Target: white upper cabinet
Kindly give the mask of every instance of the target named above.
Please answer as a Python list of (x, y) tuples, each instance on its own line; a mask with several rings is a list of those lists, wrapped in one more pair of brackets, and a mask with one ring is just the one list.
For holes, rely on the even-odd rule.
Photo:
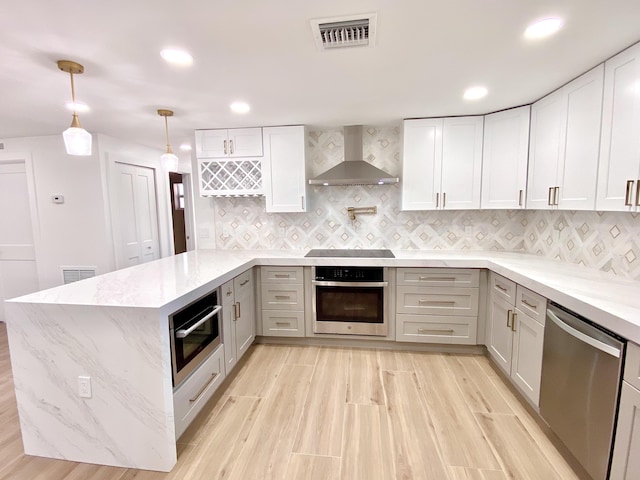
[(222, 129), (204, 130), (196, 130), (195, 134), (196, 144), (196, 157), (200, 159), (203, 158), (214, 158), (261, 157), (263, 153), (262, 128), (258, 127), (256, 128)]
[(530, 105), (499, 112), (485, 116), (484, 127), (484, 137), (482, 167), (482, 186), (481, 209), (524, 209), (527, 178), (527, 166), (529, 141)]
[(431, 210), (436, 208), (436, 193), (439, 193), (441, 178), (442, 139), (443, 123), (442, 119), (421, 119), (417, 120), (405, 120), (403, 131), (403, 158), (401, 179), (402, 183), (402, 210)]
[(640, 54), (640, 43), (605, 62), (603, 124), (600, 148), (600, 166), (598, 176), (598, 192), (596, 206), (596, 210), (621, 211), (640, 211)]
[(262, 128), (253, 128), (196, 130), (195, 134), (196, 146), (196, 155), (198, 162), (199, 188), (201, 196), (254, 196), (263, 194), (262, 163), (263, 147)]
[(263, 129), (264, 139), (264, 156), (262, 164), (266, 212), (307, 212), (308, 189), (306, 159), (306, 130), (304, 126), (287, 126), (285, 127), (269, 127)]
[(577, 210), (593, 210), (595, 206), (602, 104), (604, 67), (600, 65), (532, 105), (531, 114), (530, 143), (527, 194), (527, 209), (548, 209), (557, 208)]
[(402, 210), (463, 209), (476, 209), (480, 207), (480, 197), (483, 130), (483, 117), (452, 117), (452, 118), (404, 120), (404, 140), (402, 186)]

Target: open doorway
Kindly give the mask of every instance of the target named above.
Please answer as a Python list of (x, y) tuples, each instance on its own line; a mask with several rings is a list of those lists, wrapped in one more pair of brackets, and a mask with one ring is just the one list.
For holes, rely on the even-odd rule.
[(169, 172), (170, 188), (171, 208), (173, 228), (174, 246), (174, 253), (179, 254), (187, 251), (187, 238), (185, 218), (185, 205), (186, 201), (185, 192), (185, 186), (183, 182), (183, 175), (179, 173)]

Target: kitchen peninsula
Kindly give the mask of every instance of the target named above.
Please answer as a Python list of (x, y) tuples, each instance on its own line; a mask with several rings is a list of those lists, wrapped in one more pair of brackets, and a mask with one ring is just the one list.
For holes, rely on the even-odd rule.
[[(19, 414), (26, 454), (101, 464), (165, 471), (171, 470), (177, 460), (168, 315), (254, 266), (310, 266), (319, 265), (463, 268), (488, 269), (578, 313), (633, 342), (640, 343), (640, 303), (638, 282), (582, 267), (518, 253), (394, 250), (394, 259), (338, 258), (304, 258), (306, 251), (252, 251), (200, 250), (166, 258), (11, 300), (6, 304), (8, 333)], [(91, 399), (78, 396), (78, 375), (92, 378)]]

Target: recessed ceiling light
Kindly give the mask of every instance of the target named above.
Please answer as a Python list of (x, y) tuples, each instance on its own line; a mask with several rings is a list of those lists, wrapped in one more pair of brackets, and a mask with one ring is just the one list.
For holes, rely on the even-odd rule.
[(532, 39), (541, 39), (556, 33), (563, 25), (562, 19), (558, 18), (549, 18), (540, 20), (529, 25), (526, 29), (524, 33), (525, 38)]
[(485, 97), (489, 91), (485, 87), (481, 86), (475, 86), (467, 89), (464, 93), (464, 99), (469, 100), (476, 100)]
[(192, 55), (188, 52), (184, 50), (173, 48), (168, 48), (161, 50), (160, 54), (164, 60), (171, 64), (187, 66), (193, 64), (193, 59)]
[(238, 101), (231, 104), (230, 108), (233, 112), (241, 114), (248, 113), (250, 110), (250, 106), (245, 102)]
[(192, 146), (188, 143), (182, 143), (179, 148), (183, 151), (190, 151), (192, 150)]
[(80, 113), (89, 111), (89, 109), (88, 105), (82, 102), (76, 101), (75, 103), (71, 101), (70, 101), (65, 104), (66, 109), (70, 111), (74, 111)]

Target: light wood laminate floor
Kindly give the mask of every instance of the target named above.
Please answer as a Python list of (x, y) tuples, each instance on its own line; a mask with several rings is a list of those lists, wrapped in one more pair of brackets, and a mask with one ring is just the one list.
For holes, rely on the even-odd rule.
[(0, 479), (85, 480), (252, 479), (337, 479), (352, 480), (429, 479), (440, 480), (571, 479), (578, 478), (528, 411), (483, 356), (399, 352), (365, 349), (263, 345), (254, 346), (178, 443), (178, 462), (171, 473), (163, 473), (92, 465), (27, 456), (23, 453), (6, 337), (6, 325), (0, 325)]

